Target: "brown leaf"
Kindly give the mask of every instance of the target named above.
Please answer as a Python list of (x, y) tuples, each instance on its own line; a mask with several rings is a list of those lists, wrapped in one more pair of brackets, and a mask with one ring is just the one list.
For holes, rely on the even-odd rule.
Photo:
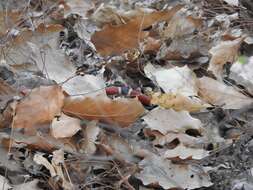
[(23, 15), (20, 12), (8, 11), (7, 12), (3, 11), (4, 12), (0, 12), (0, 36), (7, 32), (7, 30), (13, 26), (20, 18)]
[(60, 114), (62, 106), (63, 106), (64, 96), (61, 87), (57, 86), (44, 86), (35, 89), (31, 91), (30, 95), (24, 98), (21, 102), (17, 104), (16, 111), (16, 115), (14, 116), (13, 127), (16, 128), (25, 128), (27, 129), (35, 127), (35, 125), (43, 124), (51, 122), (55, 116)]
[(127, 99), (121, 98), (113, 100), (105, 96), (96, 96), (95, 98), (87, 97), (71, 98), (66, 98), (63, 110), (66, 114), (70, 114), (78, 117), (90, 120), (97, 120), (109, 123), (117, 124), (123, 127), (126, 127), (135, 121), (144, 111), (144, 109), (140, 102), (136, 99)]
[(47, 24), (47, 25), (43, 23), (42, 23), (40, 24), (39, 24), (36, 30), (36, 32), (40, 33), (40, 34), (44, 33), (48, 33), (59, 32), (65, 28), (61, 25), (59, 24)]
[(94, 44), (98, 52), (103, 56), (118, 55), (129, 49), (137, 48), (140, 41), (142, 41), (145, 36), (147, 36), (147, 32), (141, 31), (148, 27), (157, 22), (165, 21), (166, 20), (170, 20), (175, 13), (182, 8), (182, 5), (178, 5), (168, 11), (159, 11), (151, 13), (147, 15), (139, 16), (131, 20), (126, 24), (118, 26), (106, 25), (101, 31), (95, 32), (91, 38), (91, 40)]
[(63, 30), (65, 28), (62, 25), (58, 24), (46, 24), (42, 23), (38, 25), (35, 31), (27, 30), (23, 31), (16, 37), (15, 37), (13, 41), (14, 45), (18, 45), (23, 43), (26, 42), (31, 39), (33, 35), (50, 35), (48, 34), (59, 32)]
[(22, 134), (21, 132), (13, 131), (12, 136), (8, 136), (8, 135), (3, 139), (2, 140), (2, 145), (7, 149), (10, 147), (24, 147), (24, 145), (33, 150), (41, 150), (51, 152), (54, 150), (62, 148), (66, 151), (71, 153), (76, 152), (76, 147), (70, 142), (66, 139), (62, 139), (60, 140), (56, 139), (49, 135), (41, 133), (39, 133), (35, 135), (30, 135)]

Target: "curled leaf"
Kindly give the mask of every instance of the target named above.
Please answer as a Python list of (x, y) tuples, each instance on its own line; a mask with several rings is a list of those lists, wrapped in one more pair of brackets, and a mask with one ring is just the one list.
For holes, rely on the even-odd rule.
[(169, 109), (171, 108), (177, 111), (180, 111), (185, 110), (190, 112), (194, 112), (199, 111), (207, 106), (205, 106), (201, 101), (196, 99), (184, 96), (180, 94), (167, 93), (165, 94), (158, 95), (153, 93), (151, 103), (154, 104), (156, 104), (164, 108)]

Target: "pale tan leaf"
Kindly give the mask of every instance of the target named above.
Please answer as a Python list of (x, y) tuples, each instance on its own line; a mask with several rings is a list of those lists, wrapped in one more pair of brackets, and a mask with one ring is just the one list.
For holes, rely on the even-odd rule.
[(225, 109), (239, 109), (244, 107), (244, 106), (248, 105), (253, 102), (253, 99), (244, 95), (237, 90), (236, 87), (231, 86), (227, 86), (227, 85), (211, 78), (205, 77), (201, 77), (203, 78), (198, 79), (198, 83), (199, 93), (200, 97), (207, 102), (214, 105), (221, 106)]
[(209, 44), (203, 37), (196, 35), (187, 35), (189, 36), (177, 38), (173, 40), (172, 41), (169, 46), (165, 43), (162, 44), (157, 54), (157, 59), (168, 60), (182, 60), (180, 61), (198, 58), (202, 56), (207, 56), (208, 54)]
[(169, 38), (175, 38), (184, 36), (184, 35), (193, 33), (195, 30), (201, 28), (202, 24), (202, 19), (184, 15), (181, 11), (178, 11), (173, 17), (168, 24), (168, 26), (164, 28), (161, 32), (161, 36), (164, 38), (168, 39)]
[(70, 117), (64, 114), (61, 114), (61, 117), (57, 118), (54, 119), (51, 125), (51, 133), (53, 137), (58, 138), (64, 138), (71, 137), (76, 134), (79, 130), (81, 130), (80, 124), (80, 120), (75, 118)]
[(204, 141), (205, 143), (205, 139), (200, 137), (194, 137), (184, 133), (169, 133), (165, 135), (163, 135), (154, 131), (148, 131), (149, 135), (151, 135), (155, 136), (155, 140), (151, 142), (155, 145), (163, 145), (171, 143), (177, 139), (179, 142), (185, 146), (189, 147), (200, 148), (203, 143)]
[(49, 170), (51, 176), (53, 177), (57, 175), (56, 171), (55, 170), (55, 169), (47, 159), (40, 154), (38, 153), (34, 155), (33, 161), (40, 165), (42, 165)]
[(177, 158), (177, 157), (181, 159), (187, 159), (189, 158), (198, 160), (203, 158), (209, 155), (209, 152), (205, 150), (202, 148), (197, 148), (187, 147), (182, 144), (179, 144), (178, 146), (173, 149), (169, 149), (164, 153), (164, 157), (167, 158)]
[(228, 4), (234, 6), (239, 6), (239, 0), (223, 0)]
[(226, 63), (234, 63), (235, 59), (236, 60), (238, 53), (238, 51), (244, 38), (239, 38), (232, 41), (223, 41), (214, 47), (210, 49), (209, 53), (213, 56), (212, 57), (209, 64), (208, 70), (212, 71), (215, 76), (219, 79), (221, 79), (222, 75), (223, 67)]
[(189, 189), (193, 189), (201, 187), (207, 187), (212, 185), (208, 176), (208, 175), (198, 168), (194, 167), (195, 166), (184, 164), (186, 165), (180, 164), (181, 165), (174, 164), (170, 161), (162, 158), (155, 155), (150, 155), (140, 162), (139, 167), (143, 170), (135, 176), (142, 181), (144, 185), (148, 185), (155, 186), (159, 185), (165, 189), (176, 188)]
[(83, 144), (84, 152), (89, 155), (90, 155), (94, 153), (95, 153), (96, 149), (96, 145), (95, 144), (97, 139), (100, 132), (100, 128), (97, 126), (97, 122), (93, 121), (92, 121), (88, 123), (83, 133), (84, 133), (84, 146)]
[[(112, 135), (110, 136), (104, 136), (101, 145), (104, 149), (104, 150), (107, 154), (112, 155), (117, 159), (123, 162), (127, 162), (132, 163), (130, 162), (134, 162), (137, 160), (133, 157), (136, 152), (134, 152), (133, 147), (124, 139), (117, 135)], [(140, 154), (138, 151), (137, 151), (139, 154)]]
[(12, 189), (11, 185), (9, 183), (8, 178), (7, 180), (4, 176), (0, 175), (0, 186), (2, 190), (7, 190)]
[(53, 154), (52, 163), (55, 165), (63, 164), (64, 162), (64, 151), (61, 149), (53, 151)]
[(86, 17), (87, 12), (95, 7), (94, 2), (91, 1), (93, 0), (84, 0), (86, 1), (80, 0), (65, 0), (64, 9), (64, 17), (66, 18), (72, 14), (76, 14), (83, 18), (87, 18)]
[(106, 4), (102, 3), (91, 16), (90, 18), (99, 26), (103, 26), (105, 24), (112, 24), (117, 25), (124, 24), (124, 20), (120, 15), (117, 8), (109, 5), (104, 5)]
[(196, 75), (187, 67), (189, 66), (179, 67), (174, 67), (169, 69), (161, 68), (156, 68), (150, 64), (148, 64), (144, 69), (145, 73), (150, 79), (154, 79), (158, 84), (165, 92), (165, 93), (169, 93), (180, 94), (186, 96), (196, 96), (197, 94), (196, 79)]
[(201, 121), (190, 116), (189, 112), (185, 111), (183, 111), (177, 112), (172, 109), (170, 109), (156, 108), (143, 117), (144, 120), (147, 124), (149, 129), (158, 131), (164, 135), (170, 132), (184, 132), (188, 129), (193, 129), (199, 131), (200, 135), (203, 130), (203, 129)]
[(59, 176), (62, 181), (62, 185), (64, 189), (69, 190), (73, 189), (73, 185), (66, 179), (63, 172), (63, 168), (62, 166), (64, 163), (64, 153), (61, 149), (53, 152), (53, 157), (51, 163), (44, 157), (40, 154), (35, 154), (33, 159), (36, 163), (44, 166), (49, 170), (51, 177)]

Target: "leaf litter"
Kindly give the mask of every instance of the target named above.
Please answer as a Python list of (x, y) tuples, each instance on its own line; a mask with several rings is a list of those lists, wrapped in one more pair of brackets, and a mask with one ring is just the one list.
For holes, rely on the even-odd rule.
[(201, 1), (85, 1), (78, 0), (46, 1), (16, 1), (1, 2), (0, 15), (0, 58), (1, 64), (0, 69), (1, 151), (0, 166), (2, 170), (0, 184), (5, 189), (178, 189), (243, 189), (252, 185), (251, 181), (253, 164), (249, 158), (252, 151), (252, 85), (250, 66), (252, 62), (252, 6), (248, 0), (240, 2), (232, 0), (216, 1), (209, 0)]

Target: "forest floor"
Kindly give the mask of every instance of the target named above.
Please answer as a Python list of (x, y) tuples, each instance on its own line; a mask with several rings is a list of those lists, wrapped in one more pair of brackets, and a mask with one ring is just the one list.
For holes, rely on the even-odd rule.
[(253, 190), (253, 13), (253, 1), (247, 0), (84, 0), (1, 0), (0, 5), (0, 140), (0, 189), (28, 190), (51, 189), (58, 190), (62, 189), (71, 190), (87, 189), (98, 190), (117, 189), (143, 190), (184, 189), (207, 190)]

